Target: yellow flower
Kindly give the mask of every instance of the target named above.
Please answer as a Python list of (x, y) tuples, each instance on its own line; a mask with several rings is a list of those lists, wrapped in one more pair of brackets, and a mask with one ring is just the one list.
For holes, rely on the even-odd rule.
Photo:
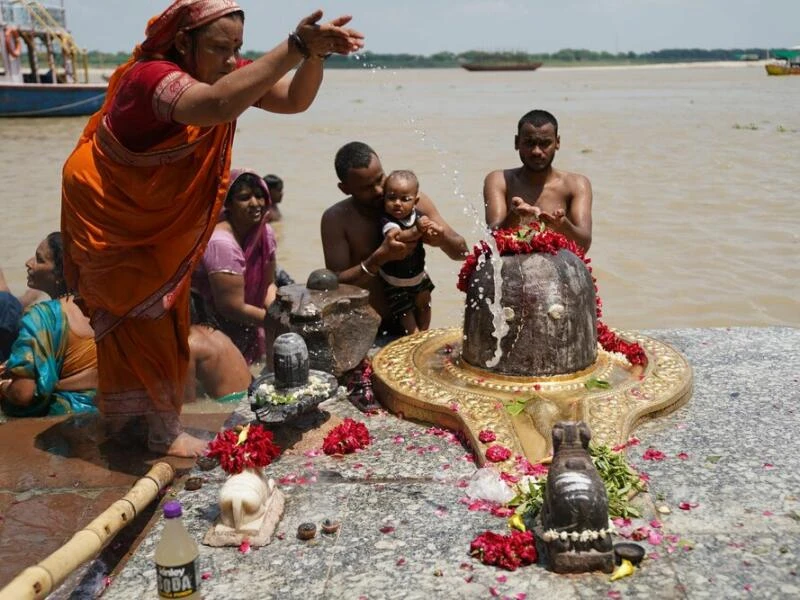
[(626, 559), (622, 559), (620, 565), (615, 569), (610, 578), (610, 581), (614, 581), (633, 574), (635, 570), (631, 562)]
[(509, 528), (518, 530), (524, 533), (527, 529), (524, 523), (523, 519), (521, 515), (517, 513), (513, 514), (508, 520), (508, 524)]

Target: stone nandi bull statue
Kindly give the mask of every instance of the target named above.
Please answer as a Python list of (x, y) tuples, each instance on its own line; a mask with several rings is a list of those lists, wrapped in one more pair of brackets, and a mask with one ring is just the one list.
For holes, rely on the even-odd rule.
[(598, 570), (612, 572), (614, 565), (606, 488), (596, 469), (588, 452), (588, 446), (591, 434), (585, 422), (562, 421), (555, 424), (552, 429), (553, 457), (547, 480), (547, 486), (541, 516), (541, 529), (536, 536), (544, 542), (550, 570), (559, 573), (574, 573)]

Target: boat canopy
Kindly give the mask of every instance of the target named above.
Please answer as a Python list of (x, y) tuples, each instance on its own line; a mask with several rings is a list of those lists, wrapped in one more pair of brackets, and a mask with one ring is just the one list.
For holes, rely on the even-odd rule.
[[(76, 67), (81, 66), (83, 71), (83, 83), (88, 82), (88, 56), (86, 50), (79, 48), (67, 28), (65, 10), (62, 1), (41, 2), (30, 0), (0, 0), (0, 66), (3, 70), (0, 80), (21, 83), (78, 83)], [(30, 73), (22, 74), (20, 57), (26, 53)], [(47, 61), (43, 69), (39, 64), (41, 55)]]
[(770, 51), (770, 57), (785, 60), (793, 62), (798, 62), (800, 59), (800, 48), (796, 49), (776, 49)]

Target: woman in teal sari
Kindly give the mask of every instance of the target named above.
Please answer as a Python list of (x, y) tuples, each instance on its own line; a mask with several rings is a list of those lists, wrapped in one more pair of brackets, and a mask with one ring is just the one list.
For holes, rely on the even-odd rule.
[(53, 300), (33, 304), (23, 315), (18, 336), (11, 349), (10, 357), (0, 368), (0, 405), (6, 415), (16, 417), (44, 416), (97, 411), (94, 400), (97, 383), (97, 359), (93, 332), (89, 322), (67, 292), (63, 276), (63, 254), (60, 233), (56, 232), (49, 235), (37, 248), (35, 256), (26, 263), (29, 287), (47, 293)]

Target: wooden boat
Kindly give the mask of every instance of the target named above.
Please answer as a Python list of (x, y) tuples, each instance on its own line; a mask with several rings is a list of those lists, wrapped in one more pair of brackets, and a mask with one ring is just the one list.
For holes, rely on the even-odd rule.
[(776, 76), (783, 75), (800, 75), (800, 64), (776, 63), (769, 63), (765, 65), (765, 67), (767, 74)]
[(768, 75), (778, 76), (785, 75), (800, 75), (800, 49), (794, 48), (790, 50), (780, 50), (772, 51), (772, 57), (775, 61), (765, 64), (765, 68)]
[[(92, 114), (100, 108), (105, 98), (107, 83), (89, 83), (87, 53), (80, 50), (66, 27), (66, 16), (62, 0), (56, 5), (27, 0), (0, 0), (0, 59), (0, 117), (76, 116)], [(42, 55), (46, 61), (46, 65), (40, 65)]]
[(461, 63), (460, 66), (468, 71), (532, 71), (537, 69), (542, 66), (543, 63), (539, 62), (526, 62), (504, 63), (498, 63), (487, 62), (483, 63)]

